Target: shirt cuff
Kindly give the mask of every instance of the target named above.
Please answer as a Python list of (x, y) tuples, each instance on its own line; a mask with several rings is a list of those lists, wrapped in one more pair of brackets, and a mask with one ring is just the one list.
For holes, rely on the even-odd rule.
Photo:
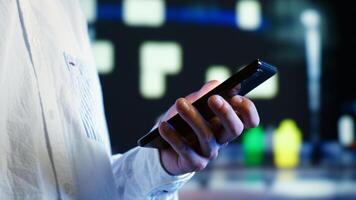
[(176, 176), (168, 174), (161, 164), (159, 152), (157, 149), (149, 148), (137, 147), (132, 149), (124, 154), (112, 156), (112, 163), (113, 171), (117, 186), (117, 190), (123, 199), (141, 199), (149, 197), (151, 199), (175, 199), (176, 193), (195, 173), (192, 173)]
[(182, 187), (185, 183), (191, 179), (194, 174), (194, 172), (181, 175), (172, 175), (167, 172), (163, 167), (161, 163), (159, 152), (157, 149), (149, 148), (142, 148), (141, 146), (141, 151), (144, 151), (147, 156), (151, 161), (152, 170), (156, 173), (156, 178), (152, 180), (153, 186), (151, 190), (150, 195), (154, 196), (165, 193), (173, 193), (175, 192)]

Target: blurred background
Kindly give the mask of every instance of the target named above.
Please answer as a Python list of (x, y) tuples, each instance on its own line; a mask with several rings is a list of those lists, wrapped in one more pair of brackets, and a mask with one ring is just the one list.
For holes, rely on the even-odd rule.
[(137, 139), (149, 131), (159, 116), (165, 112), (178, 98), (200, 88), (206, 81), (214, 79), (223, 81), (240, 67), (258, 58), (276, 66), (279, 71), (278, 75), (261, 85), (248, 95), (255, 102), (260, 114), (261, 122), (259, 127), (245, 131), (242, 136), (221, 151), (218, 159), (211, 163), (206, 170), (197, 174), (180, 192), (180, 199), (356, 199), (356, 143), (355, 136), (356, 96), (354, 49), (356, 44), (355, 31), (353, 21), (356, 10), (351, 1), (293, 0), (114, 0), (80, 0), (87, 18), (90, 35), (103, 89), (107, 120), (114, 153), (121, 153), (135, 146)]

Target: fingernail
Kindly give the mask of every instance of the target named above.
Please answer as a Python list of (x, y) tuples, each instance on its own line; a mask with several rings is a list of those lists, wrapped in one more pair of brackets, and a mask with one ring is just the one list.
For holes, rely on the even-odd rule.
[(190, 109), (190, 107), (186, 101), (186, 100), (183, 99), (179, 101), (180, 107), (185, 111), (189, 111)]
[(214, 103), (216, 107), (220, 107), (224, 104), (223, 103), (222, 97), (219, 96), (215, 96), (215, 99)]
[(242, 103), (243, 99), (242, 96), (237, 95), (235, 96), (234, 97), (236, 102), (238, 103)]

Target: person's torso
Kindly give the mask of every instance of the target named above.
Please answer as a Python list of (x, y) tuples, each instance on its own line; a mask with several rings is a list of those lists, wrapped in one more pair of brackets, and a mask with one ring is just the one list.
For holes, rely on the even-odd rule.
[(112, 199), (116, 197), (115, 186), (110, 163), (110, 146), (103, 111), (100, 87), (87, 36), (86, 25), (77, 1), (6, 0), (0, 3), (0, 72), (0, 199), (65, 199)]

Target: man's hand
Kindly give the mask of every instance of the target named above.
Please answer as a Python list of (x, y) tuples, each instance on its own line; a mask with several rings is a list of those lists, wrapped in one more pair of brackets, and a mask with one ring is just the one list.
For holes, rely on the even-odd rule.
[[(241, 134), (244, 128), (256, 127), (259, 122), (259, 117), (256, 109), (252, 101), (244, 97), (236, 95), (231, 97), (227, 101), (220, 96), (216, 95), (212, 96), (208, 99), (208, 104), (210, 108), (216, 115), (211, 121), (206, 121), (194, 107), (191, 103), (205, 94), (220, 83), (217, 81), (211, 81), (206, 84), (198, 91), (189, 95), (185, 98), (179, 98), (173, 106), (168, 111), (161, 121), (159, 128), (160, 135), (170, 144), (170, 148), (160, 150), (160, 156), (163, 167), (172, 175), (179, 175), (190, 172), (199, 171), (205, 168), (210, 161), (217, 157), (219, 150)], [(192, 146), (185, 141), (176, 130), (165, 121), (172, 117), (177, 113), (190, 125), (198, 139), (198, 146)]]

